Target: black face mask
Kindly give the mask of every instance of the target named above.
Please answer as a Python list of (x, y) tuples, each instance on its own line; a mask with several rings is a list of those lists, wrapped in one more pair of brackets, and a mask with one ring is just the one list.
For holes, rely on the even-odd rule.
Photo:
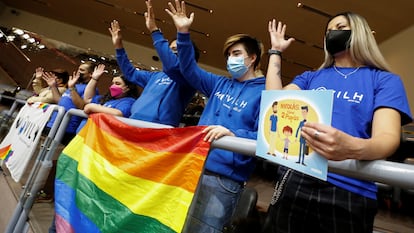
[(81, 83), (83, 83), (85, 79), (84, 76), (84, 75), (85, 74), (81, 73), (80, 72), (78, 82)]
[(332, 56), (339, 52), (341, 52), (349, 48), (350, 44), (351, 30), (330, 30), (326, 36), (325, 41), (326, 39), (326, 48), (327, 50)]

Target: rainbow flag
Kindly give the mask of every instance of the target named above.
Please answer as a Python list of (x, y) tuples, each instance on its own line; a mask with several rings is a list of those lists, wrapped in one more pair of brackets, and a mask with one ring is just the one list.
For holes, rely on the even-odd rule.
[(203, 142), (202, 126), (179, 128), (158, 129), (138, 128), (130, 126), (109, 115), (101, 114), (91, 114), (87, 123), (63, 151), (59, 157), (55, 185), (55, 199), (56, 225), (58, 232), (146, 232), (150, 233), (181, 232), (210, 146), (208, 142)]
[(11, 147), (11, 144), (8, 145), (8, 146), (1, 148), (0, 149), (0, 159), (6, 161), (13, 155), (13, 151)]

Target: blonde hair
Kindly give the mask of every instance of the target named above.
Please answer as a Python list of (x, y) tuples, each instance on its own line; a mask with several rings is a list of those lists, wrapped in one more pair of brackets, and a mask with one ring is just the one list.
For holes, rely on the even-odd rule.
[(230, 36), (226, 41), (224, 44), (223, 51), (224, 57), (227, 58), (229, 49), (234, 45), (239, 43), (242, 44), (246, 51), (249, 56), (253, 55), (254, 54), (256, 55), (256, 59), (254, 64), (254, 68), (255, 70), (260, 69), (260, 61), (263, 53), (264, 47), (262, 43), (255, 38), (250, 36), (251, 35), (243, 34), (235, 34), (237, 35)]
[[(351, 35), (349, 49), (351, 57), (356, 63), (386, 71), (390, 71), (389, 65), (388, 65), (380, 51), (374, 36), (365, 18), (355, 13), (349, 12), (345, 12), (336, 15), (329, 20), (328, 23), (334, 18), (340, 16), (344, 16), (347, 20), (350, 26), (351, 30)], [(326, 46), (326, 42), (324, 42), (325, 60), (319, 68), (320, 69), (332, 66), (334, 63), (334, 57), (327, 52)]]

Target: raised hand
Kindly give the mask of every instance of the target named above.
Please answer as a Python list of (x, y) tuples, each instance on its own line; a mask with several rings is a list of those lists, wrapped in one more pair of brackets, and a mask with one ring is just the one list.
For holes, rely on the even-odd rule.
[(175, 0), (175, 8), (174, 6), (171, 2), (167, 2), (170, 9), (165, 9), (165, 10), (172, 18), (176, 27), (178, 32), (185, 33), (189, 32), (189, 29), (194, 19), (194, 13), (191, 13), (189, 17), (187, 17), (185, 5), (185, 3), (183, 0), (180, 5), (179, 0)]
[(42, 78), (44, 72), (44, 68), (40, 67), (38, 67), (37, 69), (36, 67), (35, 74), (35, 78), (39, 79)]
[(275, 50), (278, 50), (282, 52), (289, 47), (291, 43), (296, 39), (293, 38), (285, 39), (286, 25), (287, 24), (282, 24), (282, 22), (278, 22), (274, 19), (268, 22), (268, 29), (270, 37), (271, 43), (271, 48)]
[(68, 83), (68, 88), (70, 88), (75, 87), (75, 86), (78, 81), (80, 77), (80, 72), (78, 71), (74, 71), (72, 76), (69, 76), (69, 79), (67, 85)]
[(100, 76), (101, 78), (101, 76), (105, 71), (105, 65), (103, 64), (99, 64), (97, 67), (96, 65), (92, 74), (92, 79), (96, 80), (97, 82)]
[(111, 33), (113, 45), (114, 45), (116, 49), (123, 48), (122, 39), (121, 29), (118, 21), (117, 20), (113, 20), (111, 23), (111, 27), (109, 28), (109, 32)]
[(147, 0), (146, 2), (147, 10), (144, 14), (145, 19), (146, 21), (146, 25), (147, 29), (151, 32), (157, 29), (158, 29), (157, 24), (156, 26), (155, 15), (153, 9), (151, 0)]
[(42, 72), (43, 75), (40, 77), (42, 77), (44, 81), (45, 80), (49, 87), (53, 87), (57, 85), (56, 79), (57, 79), (56, 75), (52, 72), (44, 72), (44, 73)]

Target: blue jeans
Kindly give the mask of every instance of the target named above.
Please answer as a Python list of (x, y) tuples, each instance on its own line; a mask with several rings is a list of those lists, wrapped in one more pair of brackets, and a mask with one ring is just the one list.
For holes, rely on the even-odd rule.
[(201, 179), (196, 195), (193, 200), (188, 219), (187, 224), (183, 232), (194, 233), (194, 232), (201, 233), (221, 233), (224, 226), (230, 222), (232, 216), (244, 186), (244, 185), (231, 179), (217, 175), (208, 175), (204, 174)]

